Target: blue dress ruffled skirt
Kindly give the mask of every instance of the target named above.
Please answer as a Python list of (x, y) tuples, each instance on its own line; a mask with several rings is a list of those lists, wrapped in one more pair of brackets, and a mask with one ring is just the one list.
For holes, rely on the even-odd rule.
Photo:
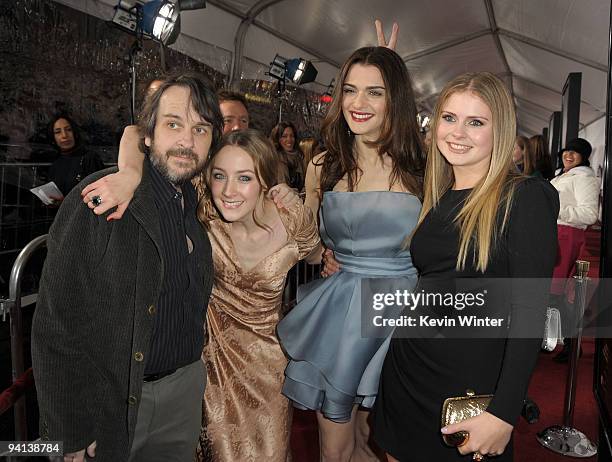
[(320, 213), (320, 235), (326, 247), (333, 250), (336, 259), (341, 265), (341, 270), (328, 278), (317, 280), (298, 289), (298, 303), (278, 325), (278, 335), (282, 345), (290, 360), (285, 372), (285, 380), (282, 392), (299, 408), (321, 411), (327, 418), (337, 422), (347, 422), (350, 418), (354, 404), (369, 408), (373, 406), (378, 390), (379, 377), (393, 331), (392, 327), (381, 327), (374, 336), (362, 333), (362, 309), (368, 309), (367, 303), (361, 306), (361, 287), (363, 278), (404, 278), (403, 287), (415, 288), (417, 276), (405, 241), (416, 225), (422, 204), (417, 197), (407, 193), (379, 191), (375, 192), (324, 192)]

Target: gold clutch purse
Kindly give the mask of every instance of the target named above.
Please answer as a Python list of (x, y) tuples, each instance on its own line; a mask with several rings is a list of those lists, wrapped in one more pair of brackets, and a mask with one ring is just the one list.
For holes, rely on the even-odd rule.
[[(446, 399), (443, 404), (441, 421), (443, 427), (460, 422), (478, 416), (486, 410), (494, 395), (476, 395), (473, 390), (467, 389), (465, 397), (454, 397)], [(458, 447), (466, 443), (469, 437), (469, 432), (461, 431), (456, 433), (443, 435), (443, 439), (446, 444), (453, 447)]]

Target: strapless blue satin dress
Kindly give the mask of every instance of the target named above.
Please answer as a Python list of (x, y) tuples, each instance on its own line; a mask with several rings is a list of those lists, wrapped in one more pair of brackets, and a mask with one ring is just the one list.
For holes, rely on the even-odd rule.
[(333, 251), (343, 269), (335, 274), (300, 287), (298, 291), (298, 303), (279, 324), (277, 330), (282, 345), (290, 360), (286, 369), (283, 392), (298, 408), (319, 410), (329, 419), (339, 422), (348, 422), (354, 403), (369, 408), (373, 406), (378, 389), (379, 377), (394, 328), (383, 328), (382, 335), (362, 336), (361, 280), (365, 278), (403, 278), (402, 286), (412, 288), (416, 285), (417, 275), (405, 242), (416, 226), (421, 207), (420, 201), (412, 194), (386, 191), (366, 192), (324, 192), (320, 213), (320, 233), (325, 246)]

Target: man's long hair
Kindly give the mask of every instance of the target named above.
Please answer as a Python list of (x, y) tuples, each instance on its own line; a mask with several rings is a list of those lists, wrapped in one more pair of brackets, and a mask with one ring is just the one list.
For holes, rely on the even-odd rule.
[(204, 76), (193, 73), (181, 73), (170, 76), (160, 86), (146, 101), (138, 120), (141, 138), (141, 150), (146, 153), (148, 148), (144, 145), (144, 137), (154, 138), (154, 134), (161, 97), (168, 88), (178, 86), (189, 90), (191, 103), (194, 109), (201, 117), (212, 125), (212, 140), (209, 153), (215, 152), (221, 140), (223, 132), (223, 121), (216, 93), (211, 83)]

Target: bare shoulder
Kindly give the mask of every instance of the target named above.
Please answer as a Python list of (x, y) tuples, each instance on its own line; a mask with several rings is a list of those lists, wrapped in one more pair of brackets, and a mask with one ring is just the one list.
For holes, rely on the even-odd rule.
[(308, 165), (307, 170), (307, 174), (315, 176), (317, 178), (319, 177), (324, 161), (327, 151), (325, 151), (319, 154), (318, 154), (312, 158)]
[(312, 158), (311, 163), (317, 165), (322, 163), (327, 153), (327, 151), (324, 151), (316, 155)]

